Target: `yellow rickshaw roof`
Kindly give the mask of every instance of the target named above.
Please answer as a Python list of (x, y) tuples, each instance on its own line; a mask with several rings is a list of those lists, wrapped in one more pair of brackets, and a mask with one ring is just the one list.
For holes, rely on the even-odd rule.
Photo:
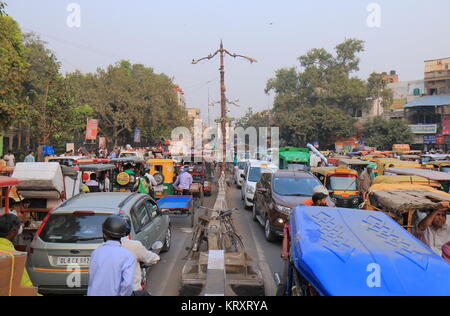
[(438, 167), (445, 166), (450, 166), (450, 161), (433, 161), (432, 162), (428, 162), (426, 163), (427, 165), (440, 166)]
[[(380, 176), (376, 177), (373, 181), (373, 185), (378, 184), (406, 184), (413, 182), (412, 184), (426, 185), (427, 182), (431, 185), (436, 186), (440, 186), (440, 184), (439, 183), (435, 181), (431, 181), (425, 178), (418, 176), (409, 176), (387, 175), (383, 175), (385, 176)], [(423, 184), (418, 184), (420, 183), (425, 183)]]
[(311, 171), (314, 173), (318, 173), (327, 176), (330, 174), (351, 174), (357, 176), (358, 174), (358, 172), (354, 170), (350, 169), (341, 166), (339, 167), (325, 167), (313, 168)]
[(152, 164), (165, 163), (169, 163), (174, 164), (174, 161), (171, 159), (149, 159), (148, 161), (147, 159), (147, 164)]
[(391, 191), (406, 190), (404, 191), (411, 190), (422, 190), (431, 192), (437, 194), (441, 195), (447, 198), (450, 198), (450, 194), (447, 193), (443, 191), (437, 190), (429, 186), (424, 185), (410, 184), (375, 184), (371, 186), (369, 191), (373, 192), (374, 191)]

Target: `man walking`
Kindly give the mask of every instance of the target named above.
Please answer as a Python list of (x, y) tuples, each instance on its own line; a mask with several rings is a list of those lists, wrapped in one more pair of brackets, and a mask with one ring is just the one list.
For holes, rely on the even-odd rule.
[(14, 167), (15, 165), (15, 157), (12, 152), (13, 151), (9, 150), (7, 155), (4, 156), (4, 160), (6, 161), (7, 167)]
[(367, 193), (369, 190), (372, 184), (373, 179), (375, 178), (375, 174), (373, 172), (373, 168), (372, 166), (368, 166), (361, 174), (358, 179), (360, 191), (363, 194)]
[(32, 151), (30, 151), (28, 155), (25, 158), (24, 162), (29, 163), (34, 163), (35, 161), (34, 152)]
[(105, 243), (99, 248), (92, 253), (89, 271), (89, 277), (88, 296), (131, 296), (134, 288), (135, 258), (132, 253), (121, 246), (121, 239), (127, 235), (131, 229), (126, 221), (122, 218), (118, 216), (109, 216), (103, 224), (103, 231)]
[(190, 188), (193, 182), (193, 178), (191, 174), (189, 172), (190, 167), (187, 165), (183, 167), (183, 170), (178, 177), (173, 185), (174, 188), (178, 191), (182, 192), (183, 195), (190, 195)]

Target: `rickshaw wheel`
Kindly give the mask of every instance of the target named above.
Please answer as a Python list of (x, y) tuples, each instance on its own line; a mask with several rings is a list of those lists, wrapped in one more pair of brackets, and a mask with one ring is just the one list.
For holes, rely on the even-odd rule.
[(195, 227), (194, 226), (195, 218), (195, 206), (193, 206), (191, 210), (191, 228)]

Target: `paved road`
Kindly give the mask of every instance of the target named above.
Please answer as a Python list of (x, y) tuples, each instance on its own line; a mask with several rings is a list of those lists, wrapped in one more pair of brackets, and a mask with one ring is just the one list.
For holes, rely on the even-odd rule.
[[(266, 289), (266, 295), (270, 296), (275, 295), (276, 288), (274, 278), (274, 273), (282, 273), (283, 266), (280, 258), (281, 248), (281, 241), (271, 243), (266, 241), (263, 228), (252, 220), (250, 211), (244, 209), (239, 190), (233, 185), (227, 189), (227, 202), (229, 208), (238, 208), (239, 210), (234, 215), (234, 221), (238, 232), (242, 237), (248, 253), (259, 265), (265, 281)], [(192, 236), (192, 230), (190, 227), (188, 218), (172, 217), (172, 233), (173, 235), (172, 246), (169, 252), (161, 255), (161, 262), (153, 267), (148, 276), (150, 284), (149, 288), (153, 296), (178, 296), (181, 285), (181, 275), (182, 269), (185, 263), (184, 257), (187, 253), (186, 249), (190, 244)], [(205, 206), (212, 207), (215, 201), (215, 194), (211, 197), (205, 199)]]

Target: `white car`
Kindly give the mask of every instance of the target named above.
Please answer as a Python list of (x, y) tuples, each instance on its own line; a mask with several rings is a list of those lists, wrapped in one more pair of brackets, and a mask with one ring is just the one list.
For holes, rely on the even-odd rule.
[(119, 154), (119, 158), (132, 157), (136, 157), (140, 159), (145, 160), (144, 158), (144, 154), (140, 152), (134, 151), (123, 151)]
[(246, 160), (238, 163), (234, 170), (234, 181), (238, 188), (241, 188), (242, 186), (243, 178), (240, 176), (244, 174), (244, 170), (248, 160)]
[(255, 195), (256, 185), (260, 178), (263, 173), (273, 173), (278, 170), (278, 166), (270, 162), (266, 161), (251, 160), (246, 163), (244, 171), (245, 172), (241, 175), (242, 181), (241, 196), (244, 201), (244, 205), (247, 209), (253, 207), (254, 195)]

